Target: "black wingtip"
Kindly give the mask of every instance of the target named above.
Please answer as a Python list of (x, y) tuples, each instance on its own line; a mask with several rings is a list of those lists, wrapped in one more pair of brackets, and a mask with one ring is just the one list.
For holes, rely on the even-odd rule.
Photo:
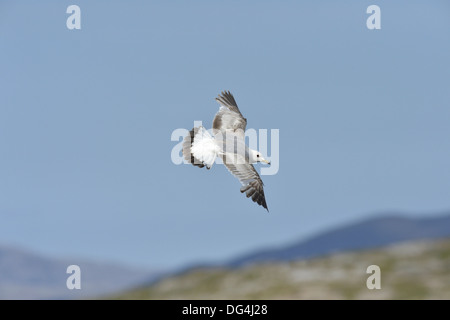
[(215, 99), (216, 101), (221, 102), (227, 104), (225, 105), (237, 106), (237, 104), (232, 93), (228, 90), (223, 90), (225, 91), (221, 91), (221, 93)]

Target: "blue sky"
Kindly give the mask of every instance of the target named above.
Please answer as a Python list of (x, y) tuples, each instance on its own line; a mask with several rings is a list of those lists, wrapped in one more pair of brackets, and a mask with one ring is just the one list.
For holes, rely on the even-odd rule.
[[(293, 240), (303, 239), (325, 229), (380, 213), (401, 212), (412, 215), (437, 213), (450, 209), (450, 37), (449, 3), (445, 1), (353, 1), (196, 1), (186, 2), (140, 1), (3, 1), (0, 5), (0, 243), (20, 246), (58, 257), (80, 257), (116, 261), (131, 265), (168, 268), (203, 260), (222, 260), (259, 247), (280, 245)], [(176, 143), (169, 139), (175, 128), (191, 128), (195, 119), (209, 126), (218, 107), (214, 99), (221, 90), (231, 90), (251, 128), (280, 129), (280, 169), (277, 175), (263, 177), (270, 214), (240, 194), (239, 184), (222, 165), (208, 171), (171, 163), (170, 152)], [(81, 6), (81, 30), (66, 29), (66, 8), (73, 3)], [(381, 6), (381, 30), (366, 29), (366, 8), (373, 3)]]

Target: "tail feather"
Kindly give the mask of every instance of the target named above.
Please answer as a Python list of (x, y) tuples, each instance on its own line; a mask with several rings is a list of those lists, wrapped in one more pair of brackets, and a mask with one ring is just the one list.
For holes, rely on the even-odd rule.
[(198, 128), (193, 128), (189, 133), (184, 139), (182, 152), (185, 160), (190, 161), (188, 162), (194, 165), (195, 166), (199, 166), (197, 167), (202, 168), (205, 166), (201, 160), (195, 158), (192, 152), (192, 147), (196, 133), (197, 133), (199, 128), (197, 127)]
[(202, 168), (206, 166), (207, 169), (210, 169), (214, 162), (217, 156), (217, 147), (212, 136), (202, 127), (197, 127), (192, 129), (189, 133), (189, 135), (185, 137), (183, 144), (183, 153), (184, 159), (193, 165)]

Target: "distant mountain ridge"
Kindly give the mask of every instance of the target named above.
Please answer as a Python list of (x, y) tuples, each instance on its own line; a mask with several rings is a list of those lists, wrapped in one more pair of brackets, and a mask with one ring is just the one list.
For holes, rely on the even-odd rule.
[[(307, 239), (277, 248), (257, 250), (220, 264), (199, 264), (190, 266), (130, 290), (111, 297), (117, 299), (304, 299), (445, 299), (450, 296), (450, 275), (448, 267), (450, 248), (450, 213), (442, 215), (416, 218), (397, 215), (385, 215), (334, 228)], [(367, 274), (365, 269), (375, 262), (383, 270), (391, 270), (385, 274), (384, 290), (368, 290), (366, 286)], [(411, 268), (405, 268), (405, 259), (411, 263)]]
[(438, 216), (414, 218), (398, 215), (386, 215), (368, 219), (362, 221), (323, 232), (306, 240), (299, 241), (281, 248), (264, 249), (237, 257), (225, 263), (225, 266), (232, 267), (239, 267), (245, 265), (262, 262), (290, 261), (310, 258), (337, 252), (376, 248), (405, 241), (422, 240), (431, 240), (450, 237), (450, 213)]
[[(78, 259), (64, 260), (50, 258), (21, 249), (8, 246), (0, 246), (0, 299), (59, 299), (90, 298), (115, 292), (132, 287), (159, 275), (159, 273), (145, 270), (140, 270), (122, 266), (112, 263), (87, 261)], [(73, 264), (79, 265), (81, 272), (81, 290), (69, 290), (66, 285), (66, 280), (70, 275), (66, 273), (67, 267)]]
[[(145, 270), (137, 270), (108, 263), (101, 263), (79, 260), (62, 260), (54, 259), (7, 246), (0, 246), (0, 299), (60, 299), (89, 298), (99, 296), (107, 296), (128, 288), (154, 284), (165, 278), (190, 272), (195, 269), (214, 267), (236, 268), (247, 265), (269, 262), (282, 262), (308, 259), (333, 253), (376, 248), (407, 241), (424, 240), (434, 240), (442, 238), (450, 238), (450, 212), (444, 215), (415, 218), (398, 215), (385, 215), (338, 227), (322, 232), (317, 235), (305, 240), (297, 241), (285, 246), (258, 250), (239, 256), (224, 263), (209, 263), (187, 266), (175, 272), (156, 272)], [(76, 264), (80, 266), (82, 271), (82, 290), (68, 290), (66, 286), (66, 267), (71, 264)]]
[[(438, 300), (450, 299), (450, 237), (442, 240), (408, 241), (379, 248), (332, 254), (310, 259), (287, 262), (260, 263), (241, 268), (223, 268), (219, 267), (203, 268), (165, 278), (148, 286), (143, 286), (105, 298), (114, 299), (142, 299), (161, 300), (165, 299), (210, 300), (218, 299), (251, 300), (291, 299), (306, 300), (328, 299), (335, 300), (417, 300), (421, 299)], [(381, 290), (369, 290), (367, 286), (367, 267), (375, 264), (381, 269)]]
[(400, 214), (386, 214), (380, 215), (320, 232), (315, 236), (302, 240), (294, 241), (287, 245), (278, 247), (255, 250), (221, 262), (206, 261), (185, 265), (175, 271), (164, 273), (145, 282), (140, 286), (151, 286), (164, 279), (189, 273), (198, 269), (221, 268), (234, 268), (261, 263), (284, 262), (302, 260), (323, 256), (333, 253), (377, 248), (404, 242), (420, 240), (436, 240), (444, 238), (450, 238), (450, 213), (416, 217), (410, 217)]

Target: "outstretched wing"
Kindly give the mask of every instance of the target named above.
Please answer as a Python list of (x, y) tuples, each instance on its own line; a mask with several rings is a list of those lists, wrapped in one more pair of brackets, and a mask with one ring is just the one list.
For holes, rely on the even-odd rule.
[(252, 201), (253, 201), (262, 206), (269, 211), (266, 203), (263, 186), (263, 182), (255, 169), (252, 164), (245, 163), (243, 164), (227, 163), (225, 160), (224, 163), (228, 170), (240, 181), (242, 185), (241, 190), (240, 188), (241, 193), (246, 193), (247, 198), (251, 197)]
[(243, 117), (241, 113), (233, 96), (229, 91), (226, 91), (221, 93), (216, 99), (216, 100), (221, 106), (219, 110), (216, 114), (213, 121), (213, 128), (216, 133), (217, 130), (224, 131), (231, 130), (235, 132), (240, 132), (243, 136), (244, 134), (247, 122), (246, 118)]

